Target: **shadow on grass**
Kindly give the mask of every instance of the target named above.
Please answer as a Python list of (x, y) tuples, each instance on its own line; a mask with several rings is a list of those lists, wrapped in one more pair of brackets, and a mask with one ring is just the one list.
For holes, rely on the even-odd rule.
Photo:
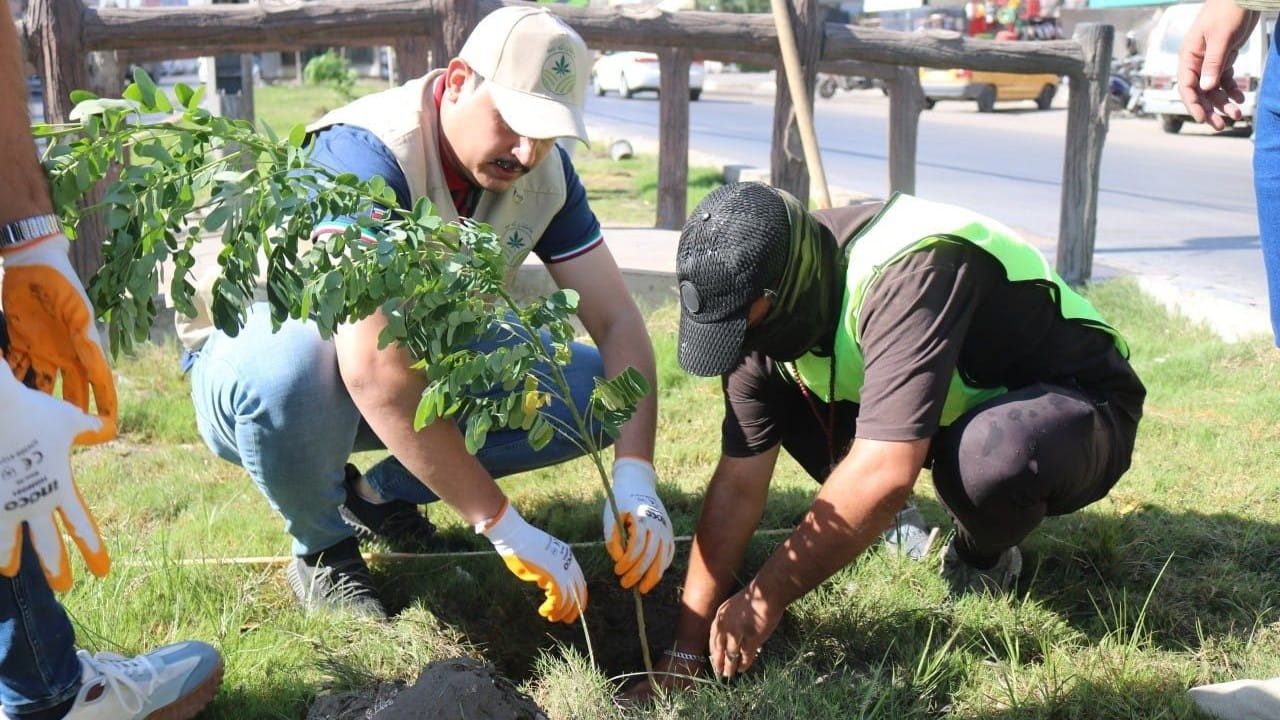
[(983, 720), (1041, 720), (1049, 717), (1055, 720), (1129, 720), (1137, 718), (1144, 720), (1194, 720), (1207, 717), (1198, 712), (1185, 695), (1185, 688), (1176, 676), (1167, 679), (1127, 680), (1120, 682), (1075, 681), (1050, 697), (1021, 700), (1015, 704), (1000, 702), (992, 704), (1013, 705), (965, 716)]
[[(506, 676), (520, 680), (529, 678), (538, 654), (566, 644), (586, 654), (589, 649), (580, 624), (569, 626), (549, 623), (536, 614), (544, 594), (533, 585), (516, 580), (484, 541), (469, 537), (465, 541), (485, 554), (458, 558), (425, 559), (374, 568), (375, 576), (392, 613), (418, 604), (473, 643), (486, 649), (486, 655)], [(643, 670), (633, 593), (618, 586), (607, 552), (600, 546), (574, 550), (588, 580), (588, 607), (586, 619), (597, 664), (609, 677)], [(646, 633), (655, 663), (672, 639), (679, 608), (679, 591), (687, 566), (689, 542), (677, 545), (675, 559), (659, 584), (643, 597)], [(771, 499), (772, 513), (766, 514), (764, 528), (811, 502), (812, 493), (789, 488), (776, 491)], [(664, 489), (664, 501), (670, 512), (697, 516), (701, 494)], [(782, 537), (769, 537), (752, 545), (745, 568), (758, 568)], [(560, 536), (568, 542), (598, 542), (599, 534), (584, 537)], [(595, 519), (599, 510), (593, 501), (590, 510)]]
[(1280, 525), (1223, 513), (1172, 511), (1147, 503), (1133, 511), (1119, 516), (1088, 511), (1049, 520), (1029, 539), (1020, 589), (1053, 609), (1090, 639), (1143, 629), (1158, 648), (1176, 651), (1198, 647), (1204, 638), (1248, 638), (1260, 625), (1277, 620), (1276, 603), (1280, 596)]

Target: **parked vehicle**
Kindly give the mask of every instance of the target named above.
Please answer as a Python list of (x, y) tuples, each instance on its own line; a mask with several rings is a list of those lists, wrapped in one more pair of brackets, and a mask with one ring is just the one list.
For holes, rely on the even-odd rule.
[(852, 75), (838, 75), (826, 73), (818, 73), (816, 89), (818, 95), (825, 99), (833, 97), (839, 89), (849, 90), (862, 89), (871, 89), (883, 86), (880, 82), (872, 78)]
[[(1170, 5), (1166, 8), (1151, 31), (1141, 69), (1142, 80), (1145, 84), (1141, 98), (1141, 107), (1144, 112), (1158, 116), (1161, 127), (1166, 133), (1178, 133), (1185, 122), (1192, 120), (1180, 97), (1176, 83), (1178, 52), (1183, 38), (1204, 3)], [(1246, 136), (1252, 134), (1256, 102), (1256, 93), (1265, 63), (1267, 46), (1266, 27), (1269, 23), (1260, 23), (1241, 48), (1233, 66), (1236, 82), (1244, 92), (1244, 102), (1239, 105), (1244, 116), (1235, 124), (1243, 129)]]
[(1142, 55), (1135, 53), (1114, 61), (1109, 80), (1109, 90), (1108, 101), (1112, 112), (1132, 112), (1139, 105), (1141, 92), (1144, 85), (1141, 79), (1140, 70), (1143, 60)]
[[(591, 74), (592, 86), (596, 95), (601, 96), (610, 91), (616, 92), (624, 98), (631, 98), (636, 92), (645, 91), (659, 92), (660, 83), (660, 62), (656, 53), (637, 51), (607, 52), (595, 61)], [(690, 100), (697, 101), (701, 95), (705, 73), (702, 61), (695, 60), (690, 64), (689, 79), (689, 90)]]
[(920, 68), (919, 75), (925, 97), (925, 108), (932, 108), (937, 101), (948, 100), (962, 100), (975, 101), (979, 112), (992, 112), (996, 101), (1015, 100), (1034, 100), (1038, 109), (1045, 110), (1050, 109), (1061, 79), (1054, 74), (1031, 74), (977, 71), (965, 69), (942, 69)]

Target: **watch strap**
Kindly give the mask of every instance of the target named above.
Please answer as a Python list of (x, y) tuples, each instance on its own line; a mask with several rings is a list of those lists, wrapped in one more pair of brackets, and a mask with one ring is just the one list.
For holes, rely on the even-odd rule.
[(0, 250), (18, 246), (30, 241), (56, 234), (62, 231), (62, 225), (55, 214), (43, 214), (25, 218), (6, 224), (0, 228)]

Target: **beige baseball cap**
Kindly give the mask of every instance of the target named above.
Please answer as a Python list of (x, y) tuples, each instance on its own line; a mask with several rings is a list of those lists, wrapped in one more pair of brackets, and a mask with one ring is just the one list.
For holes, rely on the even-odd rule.
[(518, 134), (532, 139), (571, 137), (587, 142), (584, 114), (584, 103), (589, 74), (589, 57), (584, 41), (575, 31), (546, 8), (517, 6), (505, 6), (488, 14), (477, 24), (458, 56), (484, 78), (503, 120)]

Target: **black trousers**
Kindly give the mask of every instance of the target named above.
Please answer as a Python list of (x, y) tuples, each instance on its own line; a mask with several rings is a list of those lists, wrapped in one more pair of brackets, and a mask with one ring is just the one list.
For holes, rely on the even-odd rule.
[[(1014, 390), (975, 407), (949, 426), (940, 429), (932, 440), (928, 459), (938, 497), (955, 521), (960, 555), (970, 562), (984, 564), (1029, 535), (1046, 517), (1071, 513), (1104, 497), (1130, 465), (1139, 418), (1103, 398), (1094, 397), (1074, 387), (1043, 383)], [(820, 483), (851, 445), (856, 432), (857, 404), (838, 402), (833, 410), (835, 453), (828, 445), (823, 427), (831, 411), (821, 401), (810, 407), (797, 388), (782, 447)]]

